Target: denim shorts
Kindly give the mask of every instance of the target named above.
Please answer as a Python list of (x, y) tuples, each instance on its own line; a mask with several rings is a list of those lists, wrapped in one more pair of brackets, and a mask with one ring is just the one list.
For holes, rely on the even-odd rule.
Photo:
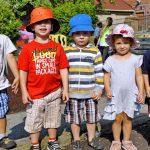
[(7, 92), (7, 91), (5, 88), (4, 90), (0, 90), (0, 118), (4, 118), (6, 115), (8, 111), (8, 106), (9, 98)]

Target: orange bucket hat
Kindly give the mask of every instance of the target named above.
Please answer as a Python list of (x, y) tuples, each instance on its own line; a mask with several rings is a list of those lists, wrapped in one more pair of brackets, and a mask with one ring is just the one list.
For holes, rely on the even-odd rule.
[(43, 20), (50, 19), (52, 24), (53, 24), (53, 30), (50, 32), (53, 33), (57, 32), (60, 28), (59, 22), (54, 18), (52, 10), (48, 8), (44, 7), (38, 7), (34, 9), (33, 9), (30, 16), (30, 23), (26, 26), (26, 30), (30, 32), (33, 32), (31, 26), (35, 23)]

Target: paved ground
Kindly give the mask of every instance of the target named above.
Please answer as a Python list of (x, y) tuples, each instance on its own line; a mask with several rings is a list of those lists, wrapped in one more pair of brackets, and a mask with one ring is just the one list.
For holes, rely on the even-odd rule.
[[(30, 144), (28, 138), (28, 134), (24, 131), (23, 127), (24, 129), (25, 111), (17, 113), (8, 115), (8, 125), (9, 131), (8, 129), (9, 135), (9, 136), (17, 142), (18, 146), (15, 150), (25, 150), (29, 149)], [(147, 150), (148, 148), (148, 144), (150, 144), (150, 118), (146, 117), (148, 116), (143, 114), (141, 115), (140, 115), (134, 119), (133, 124), (134, 131), (132, 133), (132, 139), (138, 148), (138, 150)], [(70, 130), (69, 126), (64, 121), (63, 114), (62, 117), (62, 125), (60, 129), (59, 130), (59, 138), (58, 138), (62, 146), (66, 149), (70, 150), (71, 149), (71, 145), (67, 145), (71, 143), (71, 135), (69, 130)], [(105, 149), (108, 150), (112, 139), (111, 128), (111, 122), (106, 121), (102, 120), (101, 122), (102, 126), (102, 134), (101, 132), (102, 137), (101, 140), (104, 145), (105, 145)], [(88, 149), (91, 150), (91, 148), (87, 146), (86, 137), (86, 133), (85, 128), (82, 129), (83, 149), (88, 150)], [(47, 148), (45, 147), (47, 139), (47, 135), (46, 131), (43, 131), (42, 134), (41, 139), (43, 139), (42, 141), (42, 145), (43, 149)], [(100, 104), (101, 108), (102, 107), (106, 106), (103, 100)], [(62, 111), (63, 113), (64, 106), (63, 104), (62, 107)], [(143, 111), (144, 112), (146, 108), (144, 106)]]

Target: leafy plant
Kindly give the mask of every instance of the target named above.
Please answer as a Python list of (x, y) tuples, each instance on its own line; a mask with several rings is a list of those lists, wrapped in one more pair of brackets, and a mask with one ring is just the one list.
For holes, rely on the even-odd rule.
[(92, 17), (93, 21), (93, 23), (95, 23), (97, 19), (96, 13), (97, 11), (96, 7), (93, 4), (94, 0), (0, 0), (0, 4), (4, 4), (0, 6), (0, 15), (1, 13), (0, 20), (0, 27), (1, 33), (3, 33), (9, 36), (14, 39), (17, 38), (18, 33), (17, 30), (20, 25), (21, 27), (21, 25), (23, 21), (26, 25), (31, 12), (31, 11), (33, 8), (34, 7), (42, 6), (46, 6), (52, 9), (57, 19), (59, 20), (61, 28), (59, 32), (65, 35), (68, 35), (69, 29), (69, 21), (71, 17), (79, 13), (84, 13), (88, 14)]
[(12, 8), (11, 6), (8, 2), (4, 0), (0, 0), (1, 5), (0, 6), (0, 31), (1, 34), (5, 34), (7, 35), (13, 39), (15, 39), (16, 38), (18, 34), (17, 30), (18, 26), (22, 25), (21, 24), (20, 20), (16, 18), (16, 17), (13, 11), (12, 12)]
[(93, 21), (93, 23), (95, 23), (97, 18), (96, 15), (96, 11), (95, 6), (91, 4), (92, 3), (88, 1), (84, 1), (78, 0), (75, 4), (72, 2), (65, 2), (65, 3), (58, 6), (53, 9), (55, 15), (58, 20), (59, 20), (60, 24), (61, 27), (60, 32), (61, 33), (65, 35), (68, 35), (69, 29), (69, 21), (71, 17), (79, 13), (84, 13), (88, 14), (92, 17)]

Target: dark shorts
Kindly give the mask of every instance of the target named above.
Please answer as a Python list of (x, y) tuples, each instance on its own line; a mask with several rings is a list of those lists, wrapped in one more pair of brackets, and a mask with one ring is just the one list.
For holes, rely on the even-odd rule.
[(0, 90), (0, 118), (4, 118), (6, 115), (8, 111), (8, 105), (9, 99), (6, 88), (5, 90)]
[(84, 121), (86, 121), (86, 123), (95, 123), (99, 121), (100, 119), (100, 115), (98, 107), (98, 101), (96, 101), (92, 99), (71, 99), (67, 102), (65, 110), (66, 120), (66, 121), (72, 124), (80, 124)]

